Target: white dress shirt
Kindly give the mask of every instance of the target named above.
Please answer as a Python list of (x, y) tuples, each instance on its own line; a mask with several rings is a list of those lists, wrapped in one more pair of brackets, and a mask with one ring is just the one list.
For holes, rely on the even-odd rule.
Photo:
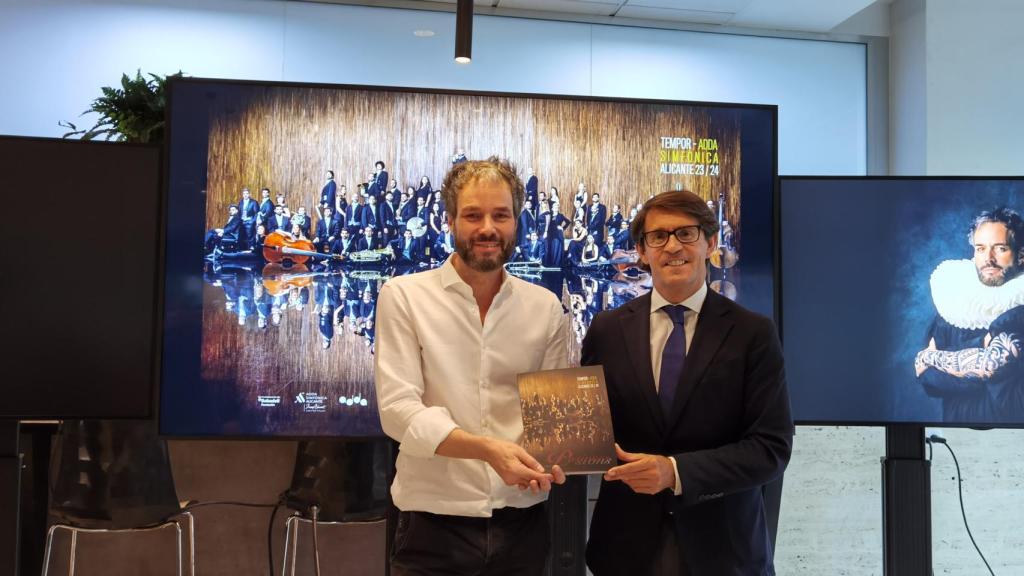
[[(673, 322), (667, 312), (661, 311), (663, 307), (681, 303), (689, 310), (685, 311), (683, 324), (685, 335), (685, 345), (688, 352), (695, 333), (699, 315), (706, 297), (708, 287), (703, 282), (696, 292), (681, 302), (675, 303), (668, 300), (661, 295), (656, 288), (651, 290), (650, 327), (651, 361), (654, 376), (656, 389), (660, 391), (660, 378), (662, 358), (665, 346), (674, 326)], [(675, 477), (674, 494), (679, 495), (683, 492), (676, 462), (673, 457), (668, 457), (672, 463)]]
[(382, 288), (378, 300), (375, 366), (378, 403), (384, 432), (401, 443), (396, 475), (391, 494), (398, 509), (420, 511), (461, 516), (490, 517), (494, 509), (505, 507), (523, 508), (538, 503), (546, 498), (505, 484), (488, 464), (480, 460), (448, 458), (434, 454), (438, 446), (456, 427), (471, 433), (516, 442), (521, 440), (523, 428), (516, 377), (518, 373), (567, 367), (569, 341), (567, 326), (561, 303), (551, 292), (505, 273), (499, 290), (481, 325), (479, 309), (470, 286), (462, 280), (449, 259), (438, 269), (391, 279)]

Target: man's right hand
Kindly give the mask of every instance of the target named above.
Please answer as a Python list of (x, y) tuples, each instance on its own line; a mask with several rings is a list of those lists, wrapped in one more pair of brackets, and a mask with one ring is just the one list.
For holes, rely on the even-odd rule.
[(506, 485), (513, 486), (536, 493), (549, 491), (552, 483), (561, 484), (565, 482), (565, 475), (557, 465), (553, 467), (550, 473), (545, 473), (543, 466), (520, 446), (511, 442), (494, 438), (472, 434), (456, 427), (434, 452), (441, 456), (482, 460), (491, 466)]
[(520, 446), (511, 442), (495, 439), (488, 439), (488, 455), (485, 460), (508, 486), (516, 485), (522, 490), (529, 489), (532, 493), (547, 492), (551, 489), (551, 483), (564, 483), (564, 475), (558, 467), (550, 473), (545, 473), (543, 466)]

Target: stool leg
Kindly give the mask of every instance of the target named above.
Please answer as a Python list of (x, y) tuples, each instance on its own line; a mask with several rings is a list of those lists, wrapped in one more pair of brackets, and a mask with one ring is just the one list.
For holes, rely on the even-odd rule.
[(70, 528), (72, 536), (70, 553), (69, 562), (69, 569), (68, 576), (74, 576), (78, 534), (78, 530), (72, 527)]
[(55, 532), (62, 526), (54, 524), (49, 528), (47, 536), (47, 541), (44, 556), (44, 561), (42, 573), (42, 576), (47, 576), (50, 562), (53, 543), (55, 536)]
[(180, 525), (176, 521), (174, 524), (176, 537), (177, 547), (176, 549), (177, 553), (176, 557), (177, 563), (177, 576), (183, 576), (183, 551), (182, 530)]

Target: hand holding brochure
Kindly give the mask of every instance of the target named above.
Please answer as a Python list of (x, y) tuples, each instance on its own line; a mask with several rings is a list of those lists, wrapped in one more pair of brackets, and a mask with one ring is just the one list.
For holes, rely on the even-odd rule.
[(566, 474), (584, 474), (604, 472), (616, 464), (611, 417), (602, 365), (542, 371), (519, 374), (517, 378), (524, 425), (523, 447), (547, 469), (557, 463)]

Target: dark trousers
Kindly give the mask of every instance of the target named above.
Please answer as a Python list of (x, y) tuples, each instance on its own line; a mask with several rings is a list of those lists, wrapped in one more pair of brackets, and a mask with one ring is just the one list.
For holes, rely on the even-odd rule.
[(505, 508), (494, 510), (492, 518), (482, 518), (441, 515), (422, 512), (400, 512), (396, 531), (390, 569), (391, 576), (425, 576), (429, 575), (476, 576), (538, 576), (543, 573), (549, 547), (549, 534), (546, 510), (542, 503), (525, 509)]

